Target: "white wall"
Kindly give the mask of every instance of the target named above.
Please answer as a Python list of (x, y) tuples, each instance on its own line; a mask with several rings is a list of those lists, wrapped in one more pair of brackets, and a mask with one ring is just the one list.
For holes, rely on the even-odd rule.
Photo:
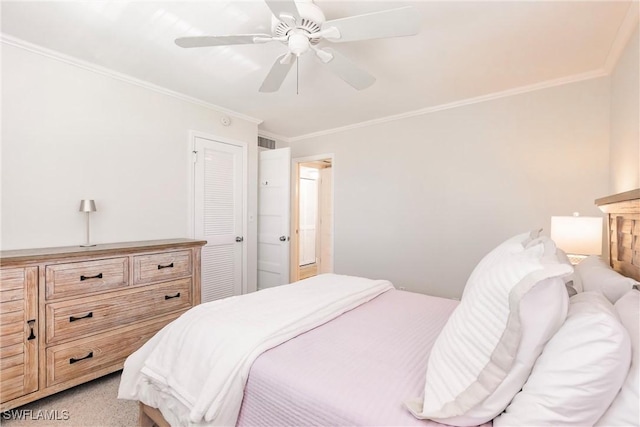
[(617, 64), (611, 76), (611, 137), (610, 170), (610, 192), (613, 194), (640, 188), (640, 55), (639, 30), (636, 28)]
[(397, 286), (420, 292), (449, 297), (460, 296), (468, 275), (482, 256), (500, 242), (514, 234), (539, 227), (549, 228), (551, 215), (569, 215), (576, 210), (585, 215), (601, 215), (593, 200), (608, 194), (609, 134), (609, 78), (600, 78), (323, 136), (291, 144), (293, 158), (334, 152), (335, 208), (335, 269), (337, 273), (389, 279)]
[[(249, 143), (249, 213), (255, 217), (257, 198), (257, 124), (234, 117), (227, 128), (220, 124), (221, 112), (12, 46), (2, 45), (2, 249), (76, 245), (84, 241), (84, 217), (78, 210), (80, 198), (96, 199), (98, 211), (92, 215), (92, 241), (99, 243), (182, 237), (188, 237), (188, 139), (190, 129)], [(249, 263), (249, 285), (255, 289), (256, 229), (254, 220), (247, 235)]]

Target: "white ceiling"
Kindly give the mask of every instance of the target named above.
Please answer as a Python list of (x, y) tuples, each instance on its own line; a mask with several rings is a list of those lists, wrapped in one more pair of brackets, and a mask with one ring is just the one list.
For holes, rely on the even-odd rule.
[(296, 94), (296, 75), (294, 67), (278, 93), (259, 93), (258, 89), (277, 56), (287, 51), (281, 43), (188, 49), (177, 48), (173, 39), (184, 36), (247, 33), (270, 33), (271, 13), (262, 0), (234, 1), (3, 1), (1, 28), (4, 34), (141, 79), (162, 87), (262, 120), (260, 130), (289, 138), (436, 106), (602, 69), (631, 3), (616, 1), (540, 1), (532, 2), (510, 1), (441, 1), (398, 2), (316, 0), (328, 19), (332, 19), (413, 4), (422, 19), (422, 29), (417, 36), (337, 44), (332, 46), (374, 75), (378, 81), (368, 89), (357, 91), (332, 74), (308, 54), (301, 57), (299, 67), (299, 94)]

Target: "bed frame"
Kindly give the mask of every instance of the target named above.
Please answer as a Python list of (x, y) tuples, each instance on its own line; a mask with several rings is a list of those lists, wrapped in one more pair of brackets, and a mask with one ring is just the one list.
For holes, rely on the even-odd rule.
[(595, 202), (601, 210), (607, 214), (607, 227), (609, 252), (608, 254), (611, 267), (623, 275), (640, 281), (640, 188), (598, 199)]
[(149, 406), (139, 401), (139, 427), (171, 427), (169, 423), (165, 420), (161, 412), (157, 409)]
[[(634, 190), (598, 199), (595, 202), (601, 210), (607, 214), (609, 257), (612, 268), (624, 275), (640, 281), (640, 189)], [(139, 427), (170, 427), (169, 423), (164, 418), (159, 410), (144, 404), (140, 403)]]

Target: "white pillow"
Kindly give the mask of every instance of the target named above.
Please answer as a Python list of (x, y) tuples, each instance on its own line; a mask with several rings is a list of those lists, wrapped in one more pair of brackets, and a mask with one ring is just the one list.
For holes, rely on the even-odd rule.
[(435, 420), (442, 423), (460, 426), (479, 425), (501, 413), (525, 382), (530, 370), (544, 345), (560, 326), (566, 317), (568, 298), (561, 276), (572, 273), (569, 266), (557, 262), (555, 245), (550, 239), (543, 237), (533, 241), (520, 251), (505, 252), (471, 278), (469, 290), (449, 319), (434, 344), (428, 361), (424, 397), (405, 403), (416, 418)]
[(631, 426), (640, 424), (640, 303), (640, 291), (632, 290), (627, 293), (615, 303), (614, 307), (622, 323), (630, 336), (632, 351), (631, 366), (621, 390), (605, 413), (596, 425), (599, 426)]
[(463, 290), (462, 299), (463, 299), (466, 293), (475, 282), (475, 277), (480, 274), (484, 273), (486, 269), (491, 267), (497, 260), (501, 260), (506, 254), (522, 252), (527, 244), (539, 237), (541, 229), (537, 229), (529, 232), (519, 234), (506, 240), (491, 251), (481, 259), (472, 272)]
[(569, 426), (593, 426), (605, 411), (620, 389), (629, 369), (631, 348), (628, 334), (619, 320), (611, 303), (599, 293), (585, 292), (572, 297), (567, 319), (560, 329), (545, 346), (521, 392), (517, 394), (504, 413), (492, 421), (495, 427), (510, 426)]
[(589, 256), (575, 267), (581, 278), (584, 291), (589, 291), (598, 292), (607, 297), (612, 304), (629, 291), (635, 285), (639, 283), (634, 280), (621, 275), (615, 271), (598, 256)]
[(584, 291), (580, 275), (576, 273), (574, 267), (569, 259), (567, 255), (562, 249), (558, 248), (557, 251), (558, 260), (562, 263), (569, 265), (574, 269), (573, 273), (563, 278), (564, 281), (567, 286), (571, 286), (578, 294)]

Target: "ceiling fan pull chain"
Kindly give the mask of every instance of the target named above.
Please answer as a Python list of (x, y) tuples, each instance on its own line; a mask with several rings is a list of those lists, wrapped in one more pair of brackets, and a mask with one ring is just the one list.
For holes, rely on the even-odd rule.
[(296, 95), (299, 95), (299, 56), (296, 56)]

